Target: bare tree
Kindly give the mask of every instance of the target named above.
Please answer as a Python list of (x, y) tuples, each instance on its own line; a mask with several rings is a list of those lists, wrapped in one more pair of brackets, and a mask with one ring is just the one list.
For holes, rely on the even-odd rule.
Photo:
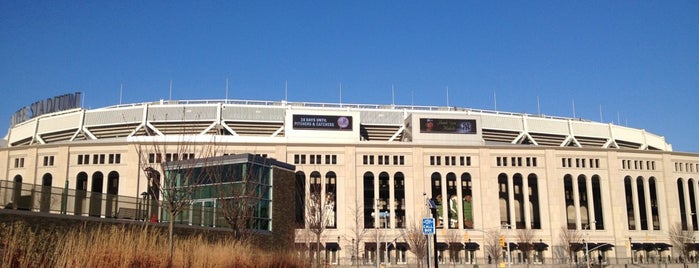
[(561, 242), (561, 246), (564, 250), (565, 254), (566, 264), (568, 261), (572, 261), (573, 253), (581, 249), (579, 247), (582, 238), (582, 234), (579, 230), (575, 229), (568, 229), (567, 226), (562, 226), (560, 229), (559, 238)]
[(449, 229), (446, 233), (445, 240), (449, 247), (449, 259), (451, 263), (459, 263), (459, 258), (458, 254), (463, 248), (463, 244), (461, 244), (462, 238), (461, 231), (454, 229)]
[(305, 205), (306, 210), (305, 212), (306, 216), (305, 221), (306, 227), (315, 237), (315, 257), (316, 265), (320, 268), (321, 262), (320, 250), (321, 246), (321, 238), (326, 229), (326, 228), (334, 226), (334, 207), (334, 200), (332, 195), (327, 194), (325, 198), (322, 197), (320, 192), (312, 191), (306, 200)]
[[(177, 141), (169, 143), (156, 138), (151, 140), (151, 144), (144, 142), (135, 145), (139, 156), (139, 160), (149, 182), (148, 192), (153, 204), (157, 203), (162, 194), (161, 207), (168, 217), (169, 262), (172, 262), (174, 247), (174, 223), (183, 212), (189, 209), (194, 201), (194, 194), (199, 186), (206, 178), (205, 172), (198, 172), (195, 166), (206, 166), (210, 157), (215, 155), (215, 142), (202, 142), (201, 137), (189, 136), (181, 136)], [(155, 217), (152, 211), (151, 218)]]
[(265, 179), (260, 177), (264, 175), (256, 165), (258, 155), (243, 165), (230, 166), (213, 163), (207, 167), (206, 172), (213, 180), (217, 194), (217, 200), (220, 205), (220, 210), (221, 214), (233, 231), (236, 241), (240, 242), (252, 238), (247, 231), (254, 225), (255, 211), (255, 207), (259, 205), (261, 200), (269, 194), (269, 189), (261, 183)]
[(405, 239), (409, 246), (409, 250), (416, 258), (418, 268), (421, 268), (426, 257), (428, 253), (427, 250), (428, 239), (426, 235), (422, 234), (422, 229), (418, 225), (411, 221), (405, 229), (401, 229), (401, 233), (403, 238)]
[(492, 230), (485, 233), (485, 253), (488, 254), (488, 260), (491, 260), (495, 263), (499, 263), (503, 249), (500, 243), (500, 239), (502, 235), (501, 231), (499, 229), (495, 230)]
[(518, 247), (517, 248), (523, 253), (526, 265), (528, 267), (531, 261), (530, 256), (531, 251), (533, 251), (534, 247), (533, 243), (534, 239), (534, 231), (531, 229), (519, 229), (517, 232)]
[(683, 230), (681, 223), (676, 223), (670, 227), (669, 232), (669, 238), (672, 245), (676, 250), (680, 252), (682, 259), (683, 263), (686, 263), (689, 253), (692, 249), (687, 245), (693, 242), (694, 238), (694, 232), (687, 230)]
[(353, 222), (353, 229), (351, 230), (350, 239), (355, 243), (352, 244), (351, 253), (356, 265), (360, 265), (357, 259), (360, 254), (359, 246), (363, 241), (365, 236), (368, 234), (369, 230), (364, 227), (364, 216), (362, 207), (360, 205), (359, 201), (355, 199), (354, 206), (350, 208), (350, 212)]

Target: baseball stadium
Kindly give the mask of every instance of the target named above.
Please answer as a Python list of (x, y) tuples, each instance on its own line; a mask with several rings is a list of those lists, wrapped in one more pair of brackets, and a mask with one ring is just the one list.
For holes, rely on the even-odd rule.
[[(45, 213), (130, 220), (169, 219), (157, 206), (163, 195), (154, 189), (157, 174), (168, 172), (156, 163), (245, 154), (273, 160), (293, 172), (296, 186), (292, 218), (279, 218), (268, 210), (255, 214), (260, 223), (253, 227), (272, 232), (283, 222), (295, 222), (294, 247), (301, 252), (320, 253), (330, 264), (373, 266), (381, 263), (399, 267), (415, 264), (420, 257), (413, 252), (415, 234), (428, 235), (439, 264), (470, 265), (507, 261), (512, 264), (559, 265), (564, 263), (627, 264), (654, 264), (696, 261), (699, 245), (693, 240), (699, 231), (699, 153), (675, 152), (662, 135), (636, 128), (575, 118), (454, 107), (241, 100), (163, 100), (89, 109), (80, 106), (80, 92), (43, 100), (18, 110), (0, 146), (0, 201), (9, 208)], [(190, 209), (175, 221), (179, 224), (226, 228), (219, 215), (220, 201), (216, 196), (203, 196), (193, 201)], [(318, 210), (322, 220), (321, 244), (315, 243), (316, 235), (309, 221)], [(273, 192), (277, 177), (268, 181)]]

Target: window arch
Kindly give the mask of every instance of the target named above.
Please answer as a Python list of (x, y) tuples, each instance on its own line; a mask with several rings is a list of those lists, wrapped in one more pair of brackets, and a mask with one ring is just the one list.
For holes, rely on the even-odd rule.
[(374, 174), (371, 172), (366, 172), (363, 176), (363, 187), (364, 209), (364, 228), (374, 228), (375, 224), (374, 217), (373, 213), (375, 209), (374, 206), (374, 199), (375, 195), (374, 190)]
[(646, 195), (644, 183), (643, 184), (644, 178), (640, 176), (636, 178), (637, 196), (638, 196), (637, 200), (639, 208), (639, 215), (641, 227), (642, 230), (648, 230), (647, 209), (645, 201), (645, 195)]
[(461, 189), (463, 197), (462, 199), (463, 227), (466, 229), (474, 229), (473, 206), (473, 202), (472, 181), (470, 173), (462, 173), (461, 178)]
[(406, 211), (405, 204), (405, 180), (404, 176), (402, 172), (396, 172), (394, 175), (394, 182), (395, 210), (396, 228), (405, 228), (405, 209)]
[(21, 196), (22, 190), (22, 185), (23, 179), (21, 175), (15, 175), (13, 179), (13, 206), (16, 208), (18, 208), (19, 203), (18, 203)]
[(82, 215), (85, 209), (84, 207), (87, 195), (88, 179), (88, 174), (85, 172), (81, 172), (77, 174), (76, 181), (76, 186), (74, 210), (74, 215)]
[(50, 211), (51, 203), (51, 199), (52, 179), (52, 175), (49, 173), (45, 173), (42, 177), (41, 191), (40, 204), (39, 210), (42, 212), (48, 212)]
[(636, 223), (635, 219), (634, 206), (632, 184), (632, 180), (630, 176), (626, 176), (624, 179), (624, 184), (626, 200), (626, 205), (628, 224), (628, 229), (631, 230), (635, 230), (636, 228)]
[(448, 199), (446, 204), (447, 212), (446, 210), (450, 229), (455, 229), (459, 228), (458, 217), (458, 212), (460, 208), (461, 203), (457, 195), (457, 189), (456, 176), (453, 172), (449, 172), (446, 176), (447, 190), (447, 197)]
[(575, 211), (575, 196), (573, 186), (573, 176), (567, 173), (564, 177), (564, 196), (565, 200), (566, 212), (567, 228), (571, 230), (577, 229), (576, 228), (577, 215)]
[(538, 176), (532, 173), (528, 175), (528, 176), (529, 200), (531, 212), (530, 217), (531, 215), (531, 229), (541, 229), (541, 221), (540, 206), (538, 184)]
[(326, 228), (337, 228), (337, 213), (336, 209), (337, 205), (337, 177), (336, 172), (330, 171), (325, 174), (325, 195), (326, 195), (325, 199), (326, 201), (324, 205), (325, 212)]
[(592, 175), (592, 192), (593, 198), (592, 200), (594, 204), (594, 221), (595, 229), (600, 230), (604, 230), (604, 219), (603, 215), (604, 213), (602, 201), (601, 191), (600, 176), (598, 175)]
[(586, 176), (581, 174), (577, 179), (578, 189), (579, 203), (580, 209), (581, 225), (589, 228), (590, 220), (591, 216), (589, 210), (589, 199), (587, 191), (587, 180)]
[(525, 208), (524, 203), (525, 201), (523, 179), (522, 175), (519, 173), (513, 174), (513, 181), (514, 201), (513, 199), (515, 210), (515, 225), (516, 229), (526, 229), (525, 218)]
[(379, 173), (378, 182), (379, 189), (378, 190), (378, 205), (380, 214), (379, 215), (379, 228), (390, 228), (391, 224), (391, 216), (389, 212), (390, 188), (390, 175), (386, 172)]
[(689, 205), (692, 224), (692, 229), (695, 231), (699, 230), (699, 226), (697, 224), (697, 216), (696, 198), (696, 194), (694, 190), (694, 179), (690, 178), (687, 183), (688, 188), (687, 186), (689, 197)]
[(442, 196), (442, 191), (441, 174), (437, 172), (433, 172), (431, 176), (431, 187), (432, 197), (437, 207), (437, 211), (436, 228), (443, 228), (443, 218), (444, 214), (443, 208), (444, 200)]
[(649, 190), (651, 206), (651, 215), (653, 230), (660, 230), (659, 213), (659, 206), (657, 196), (656, 180), (655, 177), (650, 177), (648, 181), (649, 185)]
[(509, 193), (508, 176), (504, 173), (500, 173), (498, 176), (499, 191), (500, 209), (500, 220), (501, 224), (511, 224), (510, 213)]
[(95, 217), (101, 217), (102, 199), (103, 188), (103, 184), (104, 176), (102, 172), (98, 171), (92, 174), (92, 178), (90, 198), (89, 215)]
[(106, 217), (115, 217), (117, 214), (117, 206), (116, 202), (119, 189), (119, 173), (115, 171), (111, 171), (107, 176), (107, 187), (106, 204), (105, 209)]
[(680, 217), (682, 230), (688, 230), (688, 222), (686, 216), (687, 213), (686, 206), (684, 198), (684, 187), (683, 179), (678, 177), (677, 181), (678, 197), (680, 212)]

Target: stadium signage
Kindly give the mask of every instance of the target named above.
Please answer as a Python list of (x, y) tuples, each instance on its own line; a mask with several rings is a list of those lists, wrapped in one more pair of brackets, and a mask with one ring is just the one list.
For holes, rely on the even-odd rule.
[(11, 124), (12, 126), (44, 114), (45, 114), (72, 109), (80, 107), (80, 100), (81, 92), (74, 92), (76, 93), (66, 94), (49, 98), (35, 102), (16, 111), (11, 118)]
[(420, 133), (437, 133), (460, 134), (477, 134), (477, 129), (476, 120), (470, 119), (446, 119), (424, 118), (420, 118)]
[(322, 115), (308, 115), (295, 114), (293, 117), (293, 129), (325, 130), (352, 130), (352, 116), (344, 116)]

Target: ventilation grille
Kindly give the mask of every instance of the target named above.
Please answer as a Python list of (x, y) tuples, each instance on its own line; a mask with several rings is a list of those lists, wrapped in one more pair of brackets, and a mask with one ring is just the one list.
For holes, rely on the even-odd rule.
[[(399, 126), (388, 126), (366, 125), (362, 125), (360, 128), (360, 134), (363, 140), (376, 141), (389, 141), (390, 139), (400, 128)], [(394, 141), (402, 141), (402, 134), (398, 135)]]
[[(282, 122), (239, 122), (227, 122), (226, 124), (234, 131), (239, 135), (244, 136), (270, 136), (284, 126)], [(278, 136), (285, 136), (283, 131), (278, 134)]]
[(483, 129), (483, 139), (487, 142), (493, 142), (510, 143), (515, 140), (520, 133), (515, 131), (498, 130), (490, 129)]
[(566, 137), (567, 136), (561, 135), (548, 134), (540, 133), (533, 133), (529, 132), (530, 136), (536, 141), (538, 145), (543, 146), (559, 146), (565, 141)]

